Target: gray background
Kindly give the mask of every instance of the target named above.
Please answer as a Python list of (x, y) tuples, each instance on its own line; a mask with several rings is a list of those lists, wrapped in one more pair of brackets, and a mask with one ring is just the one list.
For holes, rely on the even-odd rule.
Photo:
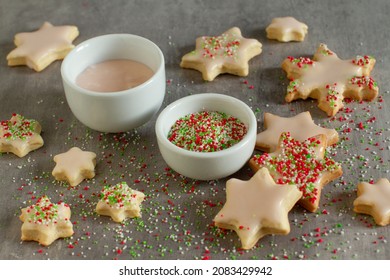
[[(0, 120), (9, 119), (13, 111), (37, 120), (43, 125), (45, 146), (21, 159), (11, 154), (0, 155), (0, 259), (229, 259), (390, 259), (390, 252), (387, 240), (390, 236), (390, 227), (377, 227), (370, 216), (356, 214), (351, 210), (358, 181), (388, 177), (389, 143), (389, 57), (390, 1), (377, 1), (184, 1), (10, 1), (0, 0)], [(241, 251), (238, 236), (233, 232), (223, 232), (212, 226), (212, 220), (225, 202), (225, 180), (199, 182), (183, 177), (169, 170), (159, 153), (154, 132), (154, 126), (157, 115), (144, 127), (121, 134), (103, 134), (87, 129), (74, 118), (66, 103), (60, 75), (60, 62), (55, 62), (39, 74), (26, 67), (7, 67), (6, 55), (14, 48), (13, 38), (16, 33), (37, 30), (45, 20), (57, 25), (70, 24), (78, 26), (80, 33), (75, 44), (95, 36), (110, 33), (131, 33), (143, 36), (155, 42), (162, 50), (166, 58), (167, 91), (163, 107), (180, 97), (203, 92), (218, 92), (236, 97), (247, 103), (258, 115), (258, 131), (262, 131), (262, 115), (265, 111), (287, 117), (309, 110), (317, 124), (338, 129), (343, 140), (329, 152), (343, 165), (344, 176), (324, 188), (318, 213), (308, 213), (297, 205), (290, 213), (291, 233), (286, 236), (267, 236), (260, 240), (254, 249)], [(347, 59), (366, 54), (376, 57), (377, 63), (371, 76), (379, 83), (381, 99), (370, 103), (351, 102), (345, 106), (350, 110), (338, 113), (334, 119), (328, 118), (313, 101), (298, 101), (287, 105), (284, 101), (287, 79), (280, 66), (286, 56), (312, 56), (321, 41), (342, 58)], [(229, 75), (221, 75), (212, 82), (203, 82), (200, 72), (179, 68), (181, 56), (193, 49), (196, 37), (204, 35), (218, 35), (233, 26), (240, 27), (244, 37), (258, 39), (263, 45), (263, 53), (250, 61), (250, 75), (245, 78)], [(20, 242), (20, 209), (45, 193), (54, 201), (63, 200), (71, 205), (75, 232), (74, 237), (56, 241), (46, 249), (35, 242)], [(120, 224), (93, 213), (97, 200), (96, 195), (105, 183), (114, 184), (123, 180), (133, 187), (146, 193), (147, 198), (143, 205), (143, 217)], [(54, 167), (53, 156), (67, 150), (73, 146), (92, 151), (98, 155), (97, 176), (73, 189), (52, 179), (51, 172)], [(277, 16), (293, 16), (309, 25), (309, 33), (303, 43), (280, 43), (266, 39), (265, 28)], [(247, 180), (253, 174), (246, 165), (242, 170), (231, 177)], [(357, 129), (361, 121), (365, 129)]]

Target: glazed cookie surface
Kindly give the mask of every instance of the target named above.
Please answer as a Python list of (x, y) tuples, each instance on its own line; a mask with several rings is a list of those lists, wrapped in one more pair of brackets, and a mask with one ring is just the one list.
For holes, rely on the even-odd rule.
[(347, 60), (342, 60), (324, 44), (320, 44), (313, 58), (313, 59), (302, 57), (297, 58), (293, 57), (286, 58), (282, 63), (282, 67), (291, 81), (287, 89), (286, 101), (291, 102), (297, 99), (303, 99), (312, 98), (318, 100), (318, 107), (322, 110), (326, 112), (328, 116), (334, 116), (339, 110), (343, 108), (343, 102), (344, 98), (349, 98), (360, 101), (365, 100), (371, 101), (377, 97), (379, 89), (377, 83), (369, 76), (375, 64), (376, 60), (370, 56), (357, 56), (353, 59)]
[(358, 184), (357, 197), (353, 203), (354, 207), (354, 211), (358, 213), (367, 214), (373, 216), (376, 223), (381, 226), (385, 226), (390, 224), (390, 184), (389, 180), (385, 178), (380, 178), (375, 184), (371, 184), (366, 182), (361, 182)]
[(96, 154), (92, 152), (87, 151), (83, 151), (77, 147), (73, 147), (66, 152), (54, 156), (54, 160), (56, 163), (56, 165), (52, 172), (52, 174), (56, 180), (62, 181), (66, 181), (72, 186), (76, 186), (81, 183), (85, 179), (90, 179), (95, 176)]
[(267, 38), (270, 39), (275, 39), (281, 42), (299, 41), (303, 41), (308, 31), (308, 26), (292, 17), (279, 17), (272, 19), (271, 24), (266, 28)]
[(43, 146), (44, 142), (40, 135), (41, 131), (41, 125), (35, 120), (31, 119), (27, 119), (23, 116), (19, 114), (13, 114), (10, 120), (0, 121), (0, 153), (5, 153), (10, 152), (20, 157), (24, 157), (30, 152), (39, 148)]
[(233, 27), (222, 34), (218, 36), (203, 36), (196, 39), (196, 48), (191, 52), (183, 56), (180, 65), (183, 68), (188, 68), (195, 69), (201, 72), (204, 80), (208, 81), (212, 81), (219, 75), (225, 73), (241, 76), (247, 76), (249, 73), (249, 60), (262, 53), (262, 45), (257, 39), (249, 39), (242, 37), (241, 30), (237, 27)]
[(262, 168), (248, 181), (243, 181), (236, 179), (231, 179), (226, 182), (226, 202), (214, 219), (215, 225), (221, 228), (234, 230), (240, 238), (243, 249), (249, 249), (255, 246), (259, 239), (269, 234), (278, 234), (285, 235), (290, 232), (290, 227), (288, 219), (288, 213), (299, 199), (301, 198), (302, 194), (295, 185), (281, 184), (276, 184), (266, 168)]
[(78, 28), (75, 26), (53, 26), (50, 22), (46, 22), (36, 31), (19, 33), (15, 35), (14, 41), (16, 48), (7, 55), (8, 65), (11, 66), (26, 65), (38, 72), (40, 72), (56, 60), (62, 60), (75, 46), (71, 43), (79, 34)]
[(330, 146), (337, 143), (339, 139), (338, 132), (334, 129), (330, 129), (321, 127), (315, 124), (311, 116), (310, 112), (304, 112), (291, 117), (282, 117), (266, 112), (264, 115), (264, 130), (257, 135), (256, 144), (256, 148), (268, 152), (272, 152), (276, 150), (278, 146), (280, 137), (283, 132), (290, 132), (291, 137), (299, 141), (303, 141), (311, 137), (321, 134), (327, 135), (327, 145)]

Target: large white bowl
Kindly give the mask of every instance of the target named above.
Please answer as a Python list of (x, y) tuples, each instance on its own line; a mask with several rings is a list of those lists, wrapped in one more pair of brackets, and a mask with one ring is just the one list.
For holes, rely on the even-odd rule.
[[(158, 117), (155, 128), (158, 145), (163, 158), (170, 167), (177, 172), (190, 178), (202, 180), (210, 180), (224, 178), (236, 172), (243, 167), (252, 155), (255, 145), (257, 129), (257, 122), (253, 111), (243, 102), (235, 98), (226, 95), (213, 93), (203, 93), (182, 98), (172, 103), (163, 110)], [(217, 111), (232, 115), (242, 121), (247, 126), (247, 133), (241, 141), (233, 146), (225, 150), (214, 152), (206, 152), (204, 153), (191, 151), (178, 147), (169, 141), (167, 137), (170, 130), (175, 121), (188, 114), (204, 111)]]
[[(61, 72), (66, 99), (71, 110), (78, 120), (87, 126), (95, 130), (103, 132), (120, 132), (129, 130), (142, 125), (151, 119), (161, 106), (165, 95), (165, 86), (166, 86), (164, 57), (159, 47), (149, 40), (142, 37), (130, 34), (109, 34), (90, 39), (80, 44), (76, 47), (67, 55), (62, 63)], [(143, 63), (149, 67), (154, 71), (154, 75), (144, 83), (131, 89), (115, 92), (105, 93), (90, 91), (79, 86), (75, 83), (77, 76), (89, 66), (110, 59), (130, 59)]]

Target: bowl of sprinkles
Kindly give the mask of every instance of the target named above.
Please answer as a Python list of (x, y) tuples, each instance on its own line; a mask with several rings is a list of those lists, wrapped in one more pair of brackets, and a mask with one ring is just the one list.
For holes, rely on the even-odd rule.
[(212, 180), (226, 177), (236, 172), (243, 167), (253, 153), (256, 138), (257, 124), (253, 111), (243, 102), (233, 97), (215, 93), (202, 93), (182, 98), (172, 103), (161, 112), (157, 119), (155, 129), (159, 148), (163, 158), (169, 166), (177, 172), (190, 178), (201, 180)]

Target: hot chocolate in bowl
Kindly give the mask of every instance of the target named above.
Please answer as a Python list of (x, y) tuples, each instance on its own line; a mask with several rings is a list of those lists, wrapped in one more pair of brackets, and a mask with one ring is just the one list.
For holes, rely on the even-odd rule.
[[(103, 132), (123, 132), (141, 126), (150, 120), (160, 108), (165, 95), (165, 66), (164, 57), (159, 47), (149, 40), (140, 36), (129, 34), (109, 34), (90, 39), (80, 44), (67, 55), (62, 64), (61, 72), (65, 94), (69, 106), (76, 118), (89, 128)], [(125, 78), (130, 81), (130, 85), (121, 87), (102, 81), (102, 76), (92, 77), (92, 85), (101, 82), (103, 87), (108, 86), (105, 91), (98, 87), (93, 89), (76, 82), (83, 72), (102, 64), (104, 69), (108, 69), (107, 63), (114, 63), (115, 71), (126, 70), (126, 66), (122, 65), (118, 69), (118, 64), (128, 63), (132, 64), (129, 69), (136, 67), (145, 67), (151, 70), (150, 76), (145, 76), (141, 82), (131, 84), (131, 77)], [(119, 78), (118, 83), (121, 83)]]

